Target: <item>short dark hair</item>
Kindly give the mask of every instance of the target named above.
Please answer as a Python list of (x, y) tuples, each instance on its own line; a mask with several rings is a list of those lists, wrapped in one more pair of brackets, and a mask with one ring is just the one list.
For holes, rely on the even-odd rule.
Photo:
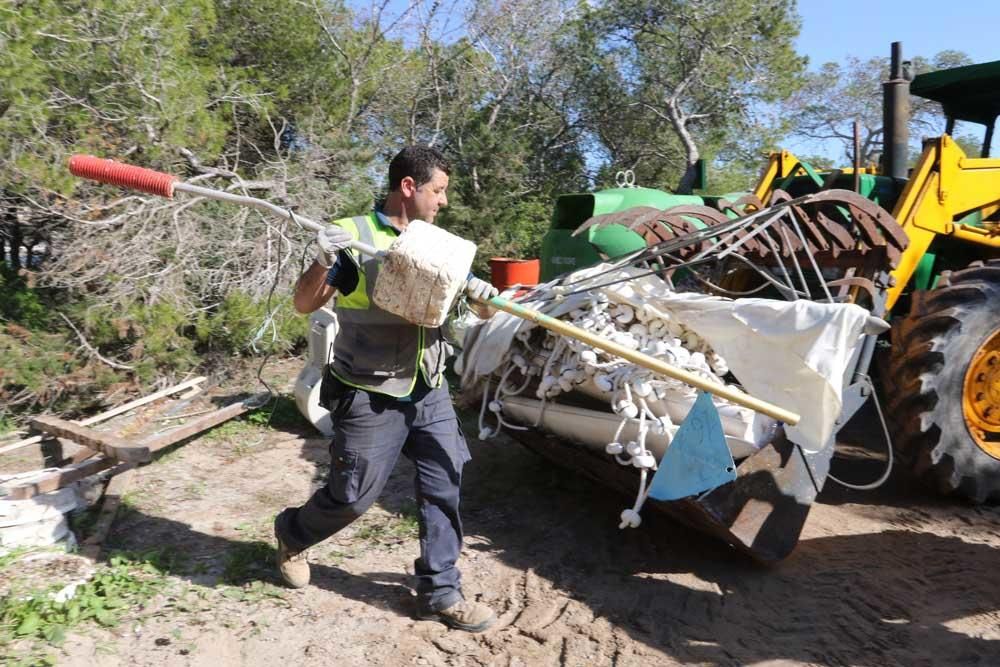
[(408, 176), (413, 178), (418, 187), (430, 181), (436, 168), (450, 175), (451, 166), (442, 153), (432, 147), (420, 145), (411, 145), (403, 148), (390, 162), (388, 171), (389, 187), (390, 192), (398, 190), (402, 179)]

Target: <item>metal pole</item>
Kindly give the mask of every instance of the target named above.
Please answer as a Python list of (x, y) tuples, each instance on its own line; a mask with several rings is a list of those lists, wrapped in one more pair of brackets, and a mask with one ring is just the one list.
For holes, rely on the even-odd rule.
[(860, 194), (860, 171), (861, 167), (860, 158), (860, 125), (857, 117), (853, 124), (853, 191)]
[[(214, 189), (178, 182), (173, 185), (174, 190), (190, 194), (227, 202), (239, 205), (254, 207), (267, 211), (276, 216), (293, 222), (310, 231), (318, 231), (322, 229), (323, 225), (303, 216), (293, 213), (290, 209), (279, 206), (265, 200), (253, 197), (238, 195)], [(365, 254), (375, 257), (382, 257), (384, 253), (373, 247), (358, 241), (351, 241), (351, 247)]]

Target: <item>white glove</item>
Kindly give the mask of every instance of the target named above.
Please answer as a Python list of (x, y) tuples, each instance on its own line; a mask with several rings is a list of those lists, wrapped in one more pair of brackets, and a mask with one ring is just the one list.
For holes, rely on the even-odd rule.
[(353, 239), (352, 235), (347, 231), (341, 227), (334, 225), (328, 225), (318, 232), (317, 237), (318, 250), (316, 258), (316, 262), (325, 267), (330, 268), (336, 260), (337, 254), (342, 250), (348, 248)]
[(491, 298), (496, 296), (500, 293), (492, 284), (473, 276), (467, 280), (464, 290), (466, 294), (474, 300), (487, 301)]

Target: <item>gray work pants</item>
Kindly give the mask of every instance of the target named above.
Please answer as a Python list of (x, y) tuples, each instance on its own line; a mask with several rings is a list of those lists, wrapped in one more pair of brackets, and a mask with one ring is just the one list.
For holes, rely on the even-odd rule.
[(277, 518), (277, 528), (283, 542), (293, 550), (303, 550), (330, 537), (362, 515), (379, 497), (401, 452), (413, 461), (416, 469), (415, 486), (420, 532), (420, 556), (415, 562), (418, 602), (423, 609), (433, 611), (444, 609), (461, 600), (460, 574), (456, 566), (462, 544), (462, 528), (459, 512), (460, 483), (463, 466), (470, 456), (445, 383), (440, 389), (424, 389), (424, 395), (414, 395), (412, 401), (403, 401), (379, 394), (341, 387), (330, 404), (335, 432), (330, 448), (331, 468), (327, 484), (316, 491), (303, 507), (286, 509)]

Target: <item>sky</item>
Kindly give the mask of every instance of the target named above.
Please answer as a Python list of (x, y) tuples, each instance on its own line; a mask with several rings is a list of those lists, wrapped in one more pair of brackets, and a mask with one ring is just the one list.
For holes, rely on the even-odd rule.
[[(920, 55), (929, 58), (944, 50), (964, 51), (976, 64), (1000, 59), (1000, 41), (989, 37), (989, 33), (979, 30), (979, 26), (1000, 26), (1000, 2), (995, 0), (869, 0), (798, 0), (798, 12), (802, 20), (801, 31), (796, 43), (798, 52), (809, 57), (809, 69), (816, 70), (825, 62), (843, 62), (851, 55), (863, 60), (873, 57), (889, 57), (892, 42), (901, 41), (904, 61)], [(841, 160), (842, 148), (837, 142), (817, 142), (788, 136), (782, 144), (796, 152), (821, 154)], [(959, 123), (957, 132), (981, 137), (984, 130), (981, 126)], [(999, 136), (994, 138), (992, 154), (998, 155)]]
[(1000, 24), (1000, 3), (995, 0), (895, 0), (798, 0), (798, 10), (802, 20), (801, 32), (797, 42), (799, 52), (809, 56), (811, 69), (829, 61), (841, 61), (851, 55), (864, 59), (876, 56), (889, 56), (891, 42), (902, 41), (904, 60), (919, 54), (928, 57), (944, 50), (964, 50), (976, 63), (1000, 60), (1000, 43), (993, 32)]

